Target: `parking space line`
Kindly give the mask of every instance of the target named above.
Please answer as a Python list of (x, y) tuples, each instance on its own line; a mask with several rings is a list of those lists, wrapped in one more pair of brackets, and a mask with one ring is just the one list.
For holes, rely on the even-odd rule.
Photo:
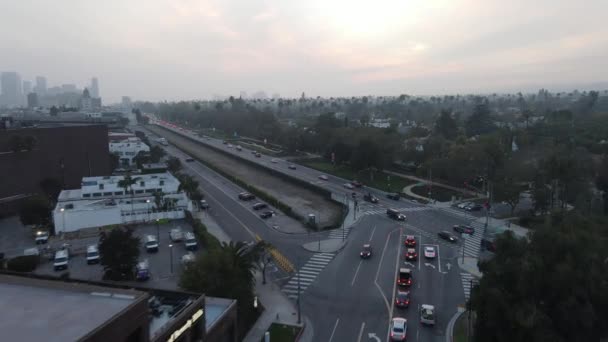
[(362, 323), (358, 337), (357, 342), (360, 342), (362, 338), (363, 333), (365, 326), (365, 322), (362, 322)]
[(441, 263), (439, 249), (439, 245), (435, 245), (437, 250), (437, 258), (439, 270), (440, 273), (442, 273), (441, 268)]
[(333, 330), (329, 339), (328, 342), (331, 342), (335, 333), (337, 327), (340, 320), (338, 317), (334, 326)]
[(352, 281), (351, 283), (351, 287), (353, 286), (355, 281), (361, 265), (363, 260), (360, 260), (360, 262), (357, 268)]

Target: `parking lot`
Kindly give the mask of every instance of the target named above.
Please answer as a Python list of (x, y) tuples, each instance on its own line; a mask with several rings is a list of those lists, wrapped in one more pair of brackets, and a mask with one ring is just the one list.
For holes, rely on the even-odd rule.
[[(171, 289), (176, 287), (182, 269), (181, 258), (188, 252), (183, 241), (175, 243), (171, 241), (169, 233), (171, 229), (180, 227), (183, 232), (192, 232), (192, 227), (182, 219), (161, 225), (151, 224), (142, 224), (135, 227), (134, 234), (141, 238), (140, 253), (140, 261), (147, 259), (149, 263), (150, 273), (150, 279), (146, 282), (146, 286)], [(98, 264), (87, 265), (85, 253), (87, 245), (98, 244), (98, 237), (91, 237), (83, 239), (75, 239), (65, 241), (53, 238), (48, 244), (54, 247), (66, 242), (70, 244), (70, 256), (68, 270), (71, 278), (91, 280), (97, 281), (102, 280), (103, 268)], [(5, 256), (10, 257), (22, 255), (24, 249), (35, 246), (33, 237), (27, 234), (25, 229), (20, 223), (17, 217), (2, 220), (0, 224), (3, 233), (0, 239), (0, 247), (10, 246), (10, 252)], [(49, 258), (41, 257), (41, 263), (34, 273), (58, 276), (67, 271), (54, 271), (52, 262)], [(144, 246), (144, 236), (149, 235), (160, 237), (158, 253), (148, 253)]]

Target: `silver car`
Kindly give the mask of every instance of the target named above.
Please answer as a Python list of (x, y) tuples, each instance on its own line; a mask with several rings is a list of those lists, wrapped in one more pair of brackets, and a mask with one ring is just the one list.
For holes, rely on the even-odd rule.
[(394, 317), (396, 318), (393, 318), (390, 324), (390, 335), (391, 341), (405, 341), (406, 339), (407, 325), (407, 319), (399, 317)]

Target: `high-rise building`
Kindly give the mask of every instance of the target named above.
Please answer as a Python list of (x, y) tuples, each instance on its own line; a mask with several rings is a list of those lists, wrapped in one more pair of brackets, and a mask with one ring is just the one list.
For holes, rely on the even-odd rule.
[(38, 98), (38, 94), (34, 92), (31, 92), (27, 94), (27, 102), (28, 108), (32, 108), (40, 106), (39, 105)]
[(75, 84), (62, 84), (61, 88), (64, 93), (74, 93), (78, 92)]
[(47, 90), (47, 81), (45, 77), (41, 76), (37, 76), (36, 79), (36, 85), (34, 91), (40, 95), (42, 95), (46, 94)]
[(95, 77), (94, 76), (91, 80), (91, 84), (89, 89), (90, 93), (90, 96), (93, 98), (98, 98), (100, 97), (99, 92), (98, 79)]
[(121, 106), (124, 113), (125, 112), (129, 113), (132, 109), (132, 105), (131, 98), (128, 96), (122, 96)]
[(85, 112), (90, 112), (93, 110), (93, 106), (92, 99), (89, 92), (87, 88), (85, 88), (82, 95), (80, 103), (80, 109)]
[(26, 95), (27, 95), (32, 92), (32, 83), (33, 82), (24, 80), (23, 83), (23, 94)]
[(0, 104), (11, 106), (15, 106), (21, 104), (22, 86), (21, 79), (18, 73), (14, 72), (3, 72), (0, 76), (0, 84), (1, 91), (0, 100)]

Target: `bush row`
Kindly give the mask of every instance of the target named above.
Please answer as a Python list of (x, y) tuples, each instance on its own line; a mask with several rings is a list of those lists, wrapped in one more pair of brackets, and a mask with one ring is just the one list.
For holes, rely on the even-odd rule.
[(6, 268), (10, 271), (21, 272), (31, 272), (36, 269), (39, 262), (40, 257), (35, 255), (29, 255), (25, 256), (18, 256), (8, 260), (6, 264)]

